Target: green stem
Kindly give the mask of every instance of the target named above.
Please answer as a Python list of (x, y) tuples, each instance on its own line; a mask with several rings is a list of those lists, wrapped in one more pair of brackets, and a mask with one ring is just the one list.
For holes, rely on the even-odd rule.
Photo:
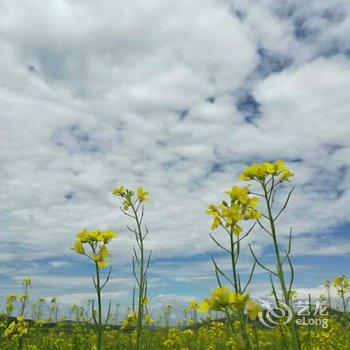
[(98, 300), (98, 329), (97, 348), (98, 350), (102, 350), (102, 303), (101, 298), (100, 279), (100, 274), (99, 267), (96, 261), (95, 260), (96, 274), (96, 289)]
[[(273, 187), (268, 191), (265, 183), (263, 181), (262, 185), (264, 193), (264, 197), (265, 199), (268, 212), (268, 217), (271, 229), (271, 231), (275, 253), (277, 265), (277, 271), (285, 303), (292, 310), (290, 303), (290, 297), (289, 292), (286, 285), (283, 267), (281, 256), (279, 250), (276, 231), (270, 200), (272, 191), (273, 191)], [(294, 316), (292, 322), (288, 326), (290, 329), (292, 336), (292, 345), (294, 350), (300, 350), (300, 343), (298, 334), (294, 320)]]
[(233, 232), (231, 228), (230, 236), (230, 240), (231, 252), (230, 250), (232, 270), (233, 276), (235, 293), (239, 293), (240, 292), (238, 282), (237, 272), (236, 267), (235, 248), (234, 246), (233, 233)]
[(18, 343), (19, 347), (19, 350), (22, 350), (23, 348), (23, 339), (21, 338), (19, 338), (19, 345)]
[(345, 316), (347, 313), (347, 309), (346, 302), (344, 294), (345, 294), (342, 288), (341, 292), (341, 296), (343, 305), (343, 309)]
[(144, 251), (143, 238), (140, 219), (139, 219), (137, 211), (132, 203), (131, 207), (133, 211), (135, 218), (137, 226), (137, 232), (139, 244), (140, 254), (139, 262), (140, 266), (139, 286), (138, 305), (137, 327), (136, 328), (136, 349), (139, 350), (140, 348), (140, 342), (142, 329), (143, 319), (143, 309), (144, 289), (145, 285), (144, 266)]
[[(232, 269), (234, 284), (235, 293), (241, 293), (240, 283), (239, 282), (237, 272), (237, 263), (239, 256), (239, 239), (237, 242), (237, 252), (235, 249), (235, 244), (233, 236), (233, 230), (231, 226), (230, 235), (230, 245), (231, 251), (230, 249), (231, 261)], [(246, 348), (250, 350), (250, 345), (248, 336), (246, 330), (246, 324), (243, 310), (239, 310), (241, 311), (238, 311), (240, 324), (240, 331), (242, 338), (246, 343)]]
[(256, 347), (257, 350), (260, 350), (259, 339), (258, 340), (258, 335), (256, 327), (255, 321), (252, 322), (253, 326), (253, 329), (255, 341)]
[(252, 347), (250, 347), (249, 337), (246, 330), (246, 321), (244, 315), (244, 310), (240, 310), (242, 311), (239, 311), (240, 324), (240, 328), (243, 340), (244, 340), (246, 347), (247, 350), (248, 350)]

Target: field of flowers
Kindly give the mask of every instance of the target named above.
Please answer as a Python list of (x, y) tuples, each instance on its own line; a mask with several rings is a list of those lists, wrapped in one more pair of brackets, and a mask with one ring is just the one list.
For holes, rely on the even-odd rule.
[[(135, 239), (132, 261), (132, 267), (135, 283), (128, 313), (121, 318), (112, 302), (104, 311), (103, 291), (109, 280), (111, 273), (109, 243), (118, 236), (115, 231), (83, 230), (77, 234), (72, 250), (94, 266), (95, 272), (92, 282), (97, 297), (86, 306), (74, 305), (68, 315), (62, 316), (59, 309), (59, 299), (53, 298), (49, 303), (44, 297), (34, 302), (30, 295), (32, 281), (29, 277), (22, 281), (22, 294), (8, 296), (6, 306), (1, 316), (0, 331), (0, 349), (53, 350), (171, 349), (190, 350), (249, 349), (253, 350), (274, 349), (345, 350), (350, 348), (350, 321), (347, 304), (350, 292), (350, 281), (344, 274), (324, 283), (324, 295), (316, 299), (310, 295), (308, 300), (300, 300), (294, 288), (295, 273), (292, 260), (293, 233), (291, 228), (288, 237), (281, 236), (277, 221), (287, 208), (293, 192), (292, 182), (294, 175), (283, 161), (254, 164), (244, 169), (239, 179), (248, 185), (241, 187), (235, 185), (225, 193), (222, 203), (210, 205), (207, 212), (212, 218), (212, 232), (210, 236), (216, 249), (222, 250), (227, 256), (231, 267), (229, 272), (222, 269), (214, 258), (212, 262), (217, 282), (217, 288), (208, 293), (208, 297), (200, 301), (192, 300), (183, 311), (183, 320), (174, 325), (170, 323), (172, 305), (166, 305), (161, 315), (156, 318), (152, 315), (152, 309), (148, 294), (148, 272), (152, 265), (152, 252), (145, 249), (145, 242), (150, 232), (144, 221), (144, 212), (150, 194), (141, 187), (131, 190), (121, 186), (112, 192), (121, 202), (121, 210), (131, 222), (127, 227)], [(249, 234), (254, 230), (261, 230), (270, 242), (276, 263), (271, 266), (247, 244), (254, 261), (249, 278), (242, 279), (239, 267), (239, 261), (243, 241), (249, 241)], [(255, 300), (249, 293), (256, 269), (264, 269), (271, 287), (271, 307)], [(339, 299), (330, 298), (333, 291), (337, 293)], [(285, 193), (287, 193), (283, 200), (279, 197)]]

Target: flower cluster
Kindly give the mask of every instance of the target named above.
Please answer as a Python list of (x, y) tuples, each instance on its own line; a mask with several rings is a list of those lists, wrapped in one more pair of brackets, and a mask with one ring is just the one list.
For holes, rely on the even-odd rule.
[(146, 314), (145, 316), (144, 314), (144, 323), (148, 326), (152, 326), (155, 322), (155, 321), (150, 314)]
[(123, 207), (125, 211), (128, 211), (131, 206), (136, 204), (137, 200), (140, 203), (145, 202), (149, 200), (149, 192), (145, 191), (142, 187), (138, 187), (136, 190), (136, 199), (134, 198), (135, 192), (131, 190), (127, 189), (126, 189), (123, 185), (118, 188), (114, 189), (112, 193), (113, 195), (118, 196), (124, 198)]
[(252, 197), (248, 188), (244, 187), (233, 186), (230, 191), (225, 192), (230, 196), (230, 203), (223, 201), (218, 205), (210, 205), (208, 209), (207, 213), (213, 217), (213, 223), (211, 228), (214, 230), (220, 226), (230, 228), (232, 233), (239, 235), (242, 231), (242, 227), (238, 223), (243, 220), (251, 220), (261, 218), (261, 213), (256, 208), (258, 207), (259, 201), (257, 197)]
[[(107, 244), (118, 235), (114, 231), (108, 230), (102, 231), (96, 230), (90, 231), (86, 230), (86, 229), (77, 234), (77, 239), (72, 249), (78, 253), (86, 256), (93, 260), (98, 264), (99, 268), (105, 268), (109, 266), (107, 259), (110, 255)], [(92, 252), (91, 256), (87, 254), (85, 248), (85, 244), (91, 247)]]
[(131, 311), (123, 321), (121, 327), (122, 330), (128, 330), (136, 326), (137, 319), (137, 315), (135, 311)]
[(21, 281), (23, 282), (21, 283), (23, 287), (29, 287), (32, 283), (32, 279), (30, 278), (25, 278)]
[(227, 287), (219, 287), (212, 292), (210, 299), (205, 299), (200, 306), (199, 311), (203, 313), (210, 311), (218, 311), (225, 312), (229, 310), (233, 310), (238, 311), (246, 310), (248, 316), (251, 320), (255, 320), (257, 317), (259, 312), (263, 310), (261, 306), (257, 304), (250, 299), (249, 294), (234, 293), (232, 290)]
[(340, 295), (342, 294), (346, 294), (350, 292), (350, 282), (348, 278), (344, 275), (343, 275), (336, 277), (334, 281), (333, 280), (333, 285), (336, 289), (338, 294)]
[(170, 349), (174, 349), (179, 348), (179, 344), (181, 343), (181, 333), (177, 330), (172, 328), (172, 329), (169, 330), (167, 334), (167, 338), (164, 342), (163, 344), (165, 348)]
[(191, 300), (188, 305), (188, 311), (197, 311), (199, 308), (200, 307), (196, 300)]
[(6, 314), (9, 316), (11, 316), (13, 312), (14, 311), (16, 306), (15, 307), (15, 303), (18, 299), (18, 296), (16, 295), (10, 295), (7, 297), (6, 304)]
[(29, 323), (26, 321), (24, 316), (19, 316), (16, 321), (14, 321), (9, 325), (5, 331), (4, 336), (7, 338), (14, 339), (18, 339), (23, 337), (28, 333)]
[(284, 182), (289, 181), (295, 174), (289, 170), (286, 166), (284, 161), (280, 160), (275, 161), (277, 162), (272, 163), (268, 162), (258, 163), (254, 163), (245, 169), (239, 178), (244, 181), (251, 180), (255, 180), (260, 182), (265, 180), (269, 176), (274, 176), (278, 177), (280, 182)]

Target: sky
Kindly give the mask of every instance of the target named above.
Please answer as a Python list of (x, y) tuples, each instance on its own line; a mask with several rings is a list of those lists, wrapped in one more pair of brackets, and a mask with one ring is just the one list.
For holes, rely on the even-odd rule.
[[(350, 2), (345, 0), (310, 1), (286, 0), (195, 0), (177, 1), (165, 0), (131, 1), (36, 0), (0, 1), (0, 255), (1, 275), (0, 302), (10, 293), (19, 293), (21, 279), (30, 275), (33, 279), (33, 298), (57, 296), (63, 305), (86, 302), (93, 294), (90, 263), (69, 249), (81, 229), (114, 229), (120, 234), (111, 245), (113, 273), (104, 296), (125, 307), (130, 305), (134, 282), (131, 275), (132, 237), (125, 227), (129, 222), (119, 209), (120, 201), (111, 195), (112, 189), (122, 184), (132, 188), (141, 185), (151, 193), (145, 208), (145, 219), (150, 231), (146, 247), (154, 252), (149, 277), (149, 291), (154, 312), (170, 302), (180, 309), (188, 300), (205, 298), (216, 285), (210, 255), (214, 254), (223, 268), (230, 263), (209, 238), (211, 221), (205, 212), (209, 203), (218, 203), (233, 184), (239, 184), (238, 176), (244, 167), (254, 162), (283, 159), (295, 173), (294, 190), (288, 209), (278, 224), (281, 240), (287, 239), (290, 225), (294, 232), (293, 259), (296, 270), (296, 287), (301, 295), (319, 295), (324, 281), (341, 274), (349, 275), (350, 257), (350, 123), (349, 119), (350, 101)], [(269, 236), (255, 228), (248, 240), (267, 263), (272, 259)], [(269, 295), (268, 275), (258, 269), (249, 292), (254, 297)], [(245, 242), (239, 271), (246, 277), (252, 260)], [(217, 231), (216, 238), (224, 238), (223, 232)], [(280, 201), (290, 187), (286, 186), (282, 192)]]

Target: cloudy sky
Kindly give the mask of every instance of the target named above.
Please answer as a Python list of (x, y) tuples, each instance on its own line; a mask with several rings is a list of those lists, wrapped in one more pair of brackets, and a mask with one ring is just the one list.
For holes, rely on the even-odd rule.
[[(193, 297), (202, 299), (216, 285), (209, 255), (217, 253), (215, 245), (209, 238), (210, 220), (204, 213), (208, 204), (219, 201), (244, 167), (254, 161), (284, 159), (296, 174), (295, 189), (288, 211), (280, 223), (280, 234), (286, 238), (289, 226), (293, 226), (295, 238), (294, 257), (297, 273), (296, 285), (302, 293), (308, 290), (317, 294), (324, 280), (349, 272), (350, 234), (350, 117), (350, 3), (345, 0), (312, 1), (234, 0), (170, 0), (126, 1), (40, 0), (4, 1), (0, 0), (0, 230), (1, 296), (18, 291), (21, 277), (33, 276), (33, 296), (58, 296), (64, 304), (84, 300), (92, 296), (90, 263), (69, 250), (77, 232), (83, 228), (111, 228), (121, 233), (112, 245), (113, 277), (105, 294), (124, 305), (129, 305), (133, 283), (130, 266), (132, 238), (125, 228), (128, 221), (120, 212), (118, 199), (111, 195), (112, 189), (122, 183), (131, 188), (141, 184), (152, 193), (144, 216), (150, 230), (148, 246), (154, 253), (149, 285), (154, 308), (166, 302), (182, 303)], [(258, 253), (270, 260), (269, 238), (256, 228), (249, 238)], [(266, 274), (258, 270), (250, 292), (256, 296), (269, 293)], [(245, 247), (240, 268), (243, 276), (248, 270), (251, 260)], [(227, 264), (226, 256), (217, 255), (221, 265)]]

